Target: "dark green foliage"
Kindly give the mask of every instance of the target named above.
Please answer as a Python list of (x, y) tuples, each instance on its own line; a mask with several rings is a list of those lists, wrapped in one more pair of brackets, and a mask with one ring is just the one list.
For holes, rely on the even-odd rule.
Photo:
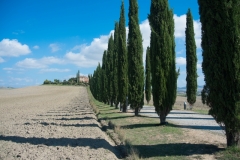
[(171, 110), (175, 102), (176, 97), (177, 79), (177, 75), (175, 63), (175, 52), (174, 31), (174, 27), (173, 14), (168, 5), (168, 0), (152, 0), (151, 3), (150, 14), (148, 17), (150, 23), (151, 29), (150, 50), (152, 78), (152, 88), (154, 105), (156, 111), (160, 117), (160, 123), (164, 124), (166, 120), (166, 117)]
[(202, 49), (203, 61), (202, 66), (205, 77), (205, 85), (202, 94), (203, 102), (207, 104), (210, 108), (209, 113), (215, 118), (217, 122), (225, 125), (226, 136), (227, 138), (227, 145), (230, 146), (235, 145), (240, 146), (240, 8), (240, 0), (212, 0), (210, 4), (207, 0), (198, 0), (199, 6), (200, 20), (202, 24)]
[(52, 82), (46, 79), (43, 84), (51, 84)]
[(124, 6), (124, 2), (122, 1), (120, 16), (119, 25), (119, 36), (118, 56), (118, 80), (119, 98), (119, 102), (120, 102), (122, 106), (123, 112), (126, 112), (126, 107), (127, 109), (126, 102), (126, 98), (128, 94), (128, 74), (127, 69), (128, 71), (127, 58), (126, 39), (126, 30), (125, 25)]
[(113, 105), (113, 63), (114, 47), (114, 43), (112, 35), (111, 35), (108, 42), (107, 60), (106, 63), (107, 63), (107, 67), (106, 74), (108, 81), (108, 103), (109, 101), (112, 107)]
[(80, 73), (79, 69), (76, 75), (77, 83), (78, 85), (79, 83)]
[(107, 103), (108, 101), (108, 85), (107, 70), (107, 51), (105, 50), (103, 55), (102, 62), (102, 73), (101, 80), (102, 78), (101, 85), (102, 101), (102, 102)]
[(196, 49), (196, 45), (194, 36), (194, 32), (193, 19), (190, 9), (189, 9), (187, 13), (186, 26), (185, 34), (186, 36), (186, 74), (187, 72), (186, 79), (187, 84), (186, 88), (187, 100), (190, 105), (192, 105), (196, 102), (197, 86), (197, 60)]
[(152, 92), (151, 87), (151, 68), (150, 64), (151, 66), (150, 61), (150, 49), (151, 48), (147, 47), (146, 55), (145, 66), (145, 94), (147, 103), (149, 103), (149, 102), (151, 99)]
[(114, 36), (114, 44), (113, 61), (113, 81), (112, 79), (113, 83), (113, 101), (115, 104), (116, 109), (117, 108), (119, 101), (119, 97), (118, 99), (119, 94), (118, 91), (119, 93), (118, 86), (118, 52), (119, 54), (118, 49), (119, 42), (118, 39), (119, 41), (118, 35), (119, 37), (119, 26), (118, 22), (115, 23)]
[(136, 110), (135, 111), (135, 115), (138, 115), (138, 112), (141, 107), (142, 109), (142, 103), (144, 82), (144, 76), (143, 59), (142, 61), (143, 54), (142, 37), (139, 26), (138, 19), (138, 5), (136, 0), (129, 0), (130, 5), (129, 6), (129, 12), (128, 17), (129, 15), (129, 24), (128, 45), (128, 70), (129, 90), (129, 103), (131, 104), (131, 108)]

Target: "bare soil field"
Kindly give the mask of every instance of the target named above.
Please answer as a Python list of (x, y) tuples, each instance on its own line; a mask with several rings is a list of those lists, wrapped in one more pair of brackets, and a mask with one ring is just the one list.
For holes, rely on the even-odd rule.
[(86, 88), (82, 87), (64, 86), (36, 86), (17, 89), (0, 89), (0, 159), (93, 159), (111, 159), (111, 160), (120, 158), (120, 155), (115, 145), (102, 130), (94, 114), (90, 105)]

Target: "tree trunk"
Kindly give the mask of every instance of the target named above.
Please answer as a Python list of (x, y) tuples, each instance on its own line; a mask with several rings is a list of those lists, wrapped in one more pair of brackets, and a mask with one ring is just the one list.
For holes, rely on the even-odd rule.
[(227, 142), (227, 146), (238, 146), (236, 147), (240, 148), (240, 132), (239, 131), (235, 131), (234, 133), (234, 131), (230, 131), (228, 132), (226, 128), (226, 134)]
[(135, 107), (135, 116), (138, 116), (139, 110), (138, 106), (136, 109)]
[(113, 100), (111, 100), (111, 107), (113, 107)]
[(166, 114), (163, 110), (160, 114), (160, 118), (159, 116), (160, 120), (160, 125), (162, 125), (166, 124)]
[(122, 112), (127, 112), (127, 108), (126, 104), (123, 104), (122, 108)]
[(115, 109), (118, 109), (118, 102), (116, 102), (115, 105)]

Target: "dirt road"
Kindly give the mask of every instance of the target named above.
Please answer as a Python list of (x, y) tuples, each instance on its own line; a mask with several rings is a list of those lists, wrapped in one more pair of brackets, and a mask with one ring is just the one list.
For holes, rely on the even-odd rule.
[(102, 131), (90, 106), (87, 93), (86, 88), (82, 87), (58, 86), (37, 86), (18, 89), (0, 89), (0, 159), (84, 159), (118, 159), (120, 155), (113, 142)]

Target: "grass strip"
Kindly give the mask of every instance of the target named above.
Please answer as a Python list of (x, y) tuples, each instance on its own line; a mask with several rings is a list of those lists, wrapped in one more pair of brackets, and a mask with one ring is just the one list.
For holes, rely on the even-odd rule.
[[(144, 159), (155, 160), (159, 159), (168, 160), (174, 160), (197, 159), (201, 159), (201, 155), (208, 154), (212, 154), (216, 155), (216, 158), (227, 159), (235, 159), (236, 156), (239, 160), (239, 150), (230, 149), (229, 151), (228, 149), (218, 152), (219, 148), (217, 146), (210, 144), (197, 144), (188, 142), (188, 135), (180, 128), (170, 123), (163, 126), (159, 126), (159, 118), (154, 118), (142, 116), (136, 116), (132, 113), (123, 113), (113, 107), (95, 100), (91, 94), (88, 87), (89, 96), (91, 103), (97, 116), (99, 121), (108, 125), (108, 128), (112, 128), (117, 135), (121, 142), (117, 142), (118, 145), (124, 144), (127, 149), (127, 155), (126, 159), (134, 160), (139, 159)], [(111, 138), (115, 139), (115, 135), (109, 130), (105, 128), (107, 135), (108, 133)]]

